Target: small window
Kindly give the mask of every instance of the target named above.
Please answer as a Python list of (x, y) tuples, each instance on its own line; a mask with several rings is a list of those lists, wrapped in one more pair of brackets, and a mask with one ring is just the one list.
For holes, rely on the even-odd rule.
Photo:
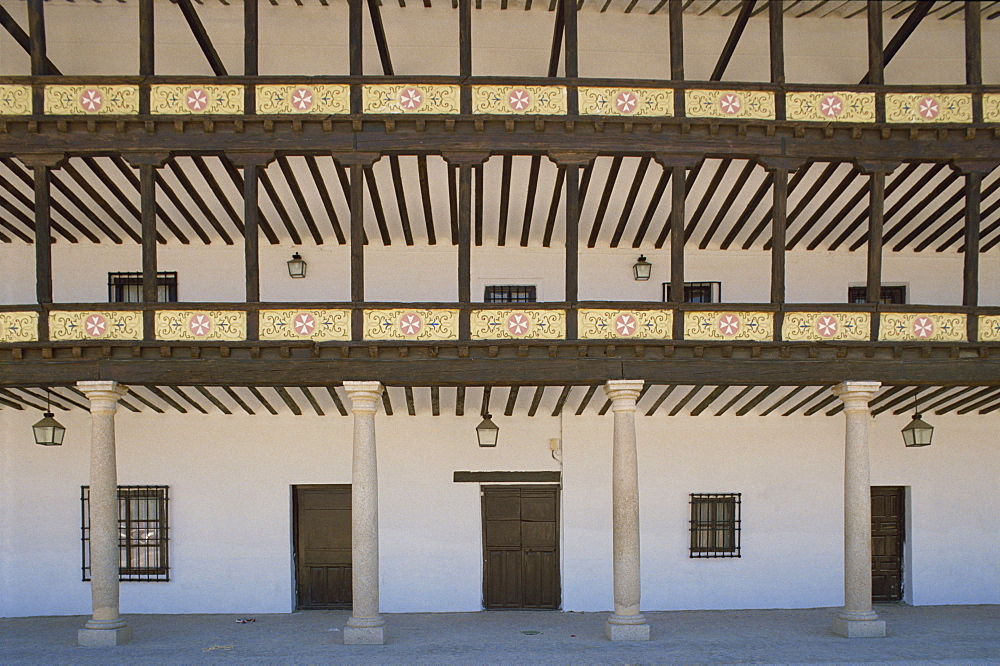
[[(108, 274), (109, 302), (118, 303), (137, 303), (142, 302), (143, 292), (142, 287), (142, 272), (116, 272)], [(157, 302), (178, 302), (178, 283), (177, 272), (157, 272)]]
[(707, 558), (740, 557), (740, 502), (741, 494), (691, 494), (691, 535), (690, 558)]
[[(684, 286), (684, 302), (693, 303), (717, 303), (721, 302), (721, 282), (686, 282)], [(670, 283), (663, 283), (663, 302), (673, 302)]]
[(491, 285), (485, 287), (484, 303), (531, 303), (536, 302), (536, 287), (533, 285)]
[[(120, 564), (120, 581), (169, 581), (168, 544), (168, 486), (118, 486), (118, 509)], [(83, 581), (90, 581), (90, 488), (84, 485), (81, 490), (82, 512), (82, 533)]]
[[(880, 302), (883, 304), (906, 304), (906, 285), (882, 285), (880, 292)], [(866, 304), (867, 286), (853, 286), (848, 288), (848, 302), (854, 304)]]

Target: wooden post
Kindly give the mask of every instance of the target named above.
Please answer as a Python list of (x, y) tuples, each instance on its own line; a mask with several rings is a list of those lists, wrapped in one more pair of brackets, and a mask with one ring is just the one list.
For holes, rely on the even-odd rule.
[[(243, 0), (244, 10), (244, 75), (248, 77), (255, 77), (259, 75), (258, 60), (259, 25), (258, 16), (258, 0)], [(255, 114), (255, 86), (253, 82), (248, 82), (244, 89), (245, 102), (244, 108), (246, 114)]]
[[(684, 81), (683, 34), (683, 0), (668, 0), (670, 64), (671, 76), (672, 81)], [(674, 93), (675, 116), (685, 116), (684, 97), (683, 89), (676, 89)]]
[(245, 295), (247, 303), (256, 303), (260, 301), (259, 260), (259, 179), (261, 166), (254, 164), (244, 166), (244, 179), (243, 186), (244, 203), (245, 265), (246, 272), (245, 281)]
[[(867, 0), (868, 48), (869, 69), (868, 84), (879, 86), (884, 85), (884, 52), (882, 4), (881, 0)], [(883, 95), (876, 93), (876, 122), (885, 122), (885, 100)]]
[(363, 337), (363, 311), (362, 306), (365, 300), (364, 251), (365, 234), (364, 227), (364, 165), (360, 162), (350, 163), (350, 244), (351, 256), (350, 260), (351, 290), (351, 298), (353, 307), (352, 318), (352, 339), (360, 341)]
[[(866, 302), (870, 304), (878, 304), (881, 300), (881, 281), (882, 247), (886, 171), (882, 167), (872, 172), (870, 176), (870, 196), (869, 207), (870, 215), (868, 235), (868, 241)], [(873, 320), (873, 329), (875, 324)]]
[[(570, 78), (579, 77), (578, 57), (577, 2), (573, 1), (563, 2), (564, 14), (564, 23), (565, 45), (564, 61), (565, 77)], [(574, 116), (579, 113), (577, 89), (576, 85), (569, 85), (568, 90), (568, 115)]]
[[(981, 16), (981, 4), (979, 0), (968, 0), (965, 4), (965, 43), (966, 65), (966, 81), (968, 85), (981, 86), (982, 82)], [(981, 92), (973, 92), (973, 123), (982, 122), (982, 99)]]
[[(44, 7), (43, 0), (27, 0), (30, 43), (30, 64), (32, 76), (42, 76), (48, 73), (46, 63), (46, 34), (44, 20)], [(37, 83), (33, 86), (32, 111), (35, 115), (44, 113), (44, 87)]]
[(459, 18), (460, 76), (462, 80), (462, 85), (460, 93), (460, 113), (465, 114), (472, 114), (472, 99), (469, 79), (472, 75), (472, 32), (471, 9), (471, 0), (459, 0)]
[[(363, 75), (363, 11), (362, 0), (349, 0), (349, 72), (352, 77), (359, 77)], [(351, 89), (351, 114), (361, 114), (362, 106), (361, 86), (360, 82), (353, 82)]]
[(152, 340), (155, 336), (155, 323), (149, 307), (158, 301), (158, 292), (157, 275), (158, 271), (156, 237), (156, 209), (155, 194), (156, 190), (155, 175), (156, 165), (143, 163), (140, 167), (140, 202), (142, 250), (142, 298), (145, 309), (143, 317), (144, 325), (143, 339)]
[[(770, 63), (771, 82), (783, 86), (785, 82), (785, 73), (783, 39), (783, 16), (784, 2), (768, 2), (769, 16)], [(781, 120), (785, 119), (785, 95), (783, 91), (775, 97), (776, 119)]]
[[(574, 162), (567, 165), (565, 170), (566, 204), (565, 210), (566, 218), (565, 241), (565, 300), (568, 304), (567, 321), (567, 340), (576, 340), (578, 333), (576, 308), (579, 298), (578, 290), (579, 280), (579, 229), (580, 207), (579, 182), (579, 163)], [(575, 6), (575, 1), (566, 3)]]
[[(684, 303), (684, 245), (685, 241), (684, 234), (686, 187), (685, 179), (687, 170), (682, 166), (673, 166), (671, 177), (670, 260), (670, 278), (671, 300), (680, 303)], [(680, 339), (683, 334), (683, 317), (678, 312), (674, 319), (674, 339)]]
[[(154, 0), (140, 0), (139, 5), (139, 75), (145, 77), (155, 75), (155, 41), (154, 18)], [(148, 83), (140, 83), (139, 112), (143, 116), (150, 113), (150, 89)]]
[(980, 246), (981, 192), (982, 174), (977, 172), (968, 172), (965, 177), (965, 235), (963, 285), (963, 305), (973, 307), (978, 305), (979, 260)]
[(463, 340), (469, 339), (470, 333), (471, 275), (471, 213), (472, 199), (471, 195), (472, 181), (472, 163), (464, 162), (459, 165), (458, 220), (459, 229), (458, 242), (458, 296), (460, 305), (459, 338)]
[[(34, 208), (36, 264), (36, 295), (38, 304), (49, 304), (53, 302), (52, 268), (51, 249), (52, 238), (50, 224), (50, 170), (48, 166), (37, 165), (33, 167), (34, 185)], [(40, 324), (43, 319), (47, 325), (47, 317), (40, 317)]]
[(788, 169), (784, 168), (776, 168), (773, 172), (773, 203), (772, 226), (770, 303), (775, 304), (783, 304), (785, 300), (786, 233), (787, 211)]
[(552, 44), (551, 45), (548, 72), (548, 77), (556, 77), (558, 74), (558, 66), (562, 47), (564, 31), (564, 21), (565, 13), (563, 0), (558, 0), (554, 23)]

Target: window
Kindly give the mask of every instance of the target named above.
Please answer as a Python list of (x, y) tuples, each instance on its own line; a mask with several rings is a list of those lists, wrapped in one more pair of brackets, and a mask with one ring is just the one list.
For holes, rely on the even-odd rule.
[(531, 303), (536, 302), (536, 287), (533, 285), (493, 285), (485, 287), (484, 303)]
[[(168, 544), (168, 486), (118, 486), (119, 547), (120, 551), (120, 581), (169, 581)], [(83, 581), (90, 581), (90, 488), (84, 485), (81, 489), (82, 513), (82, 531)]]
[[(117, 272), (108, 274), (109, 302), (134, 303), (142, 302), (142, 272)], [(157, 277), (157, 302), (178, 302), (177, 289), (178, 283), (177, 272), (158, 272)]]
[[(880, 302), (883, 304), (906, 304), (906, 285), (882, 285), (880, 292)], [(848, 288), (848, 303), (866, 303), (867, 286), (853, 286)]]
[(690, 558), (703, 558), (740, 557), (740, 502), (741, 494), (691, 494), (691, 535)]
[[(686, 282), (684, 286), (684, 302), (693, 303), (717, 303), (721, 302), (721, 282)], [(671, 286), (670, 283), (663, 283), (663, 302), (672, 302)]]

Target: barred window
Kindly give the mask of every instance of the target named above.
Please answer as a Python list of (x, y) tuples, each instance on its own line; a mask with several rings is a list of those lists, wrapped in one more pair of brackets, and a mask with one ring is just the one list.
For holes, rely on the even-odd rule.
[[(113, 272), (108, 274), (109, 302), (139, 303), (143, 301), (142, 272)], [(176, 271), (165, 272), (157, 272), (157, 302), (178, 302), (178, 275)]]
[[(168, 542), (168, 486), (118, 486), (118, 509), (120, 566), (120, 581), (169, 581)], [(83, 581), (90, 581), (90, 488), (84, 485), (81, 489), (82, 517), (82, 535)]]
[[(721, 283), (717, 281), (713, 282), (688, 282), (684, 283), (684, 297), (683, 302), (694, 303), (717, 303), (721, 302)], [(672, 302), (673, 300), (670, 283), (663, 283), (663, 302)]]
[[(880, 302), (883, 304), (906, 304), (906, 285), (882, 285), (880, 288)], [(852, 286), (848, 288), (848, 302), (862, 304), (867, 302), (867, 286)]]
[(536, 302), (536, 287), (533, 285), (491, 285), (485, 287), (484, 303), (527, 303)]
[(703, 558), (740, 557), (740, 514), (741, 494), (691, 494), (691, 535), (690, 558)]

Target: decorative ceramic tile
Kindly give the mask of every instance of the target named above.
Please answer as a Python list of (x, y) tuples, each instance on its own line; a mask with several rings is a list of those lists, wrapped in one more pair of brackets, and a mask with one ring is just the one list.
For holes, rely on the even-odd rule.
[(456, 85), (379, 84), (377, 85), (364, 85), (362, 92), (362, 109), (365, 114), (460, 114), (460, 87)]
[(351, 340), (351, 309), (323, 309), (301, 310), (261, 310), (259, 314), (259, 340), (274, 341), (285, 340), (346, 341)]
[(786, 94), (786, 118), (791, 121), (838, 122), (863, 123), (875, 122), (875, 93), (837, 91), (835, 92), (790, 92)]
[(45, 90), (44, 108), (46, 114), (63, 115), (136, 115), (139, 110), (139, 87), (135, 85), (116, 85), (96, 86), (74, 85), (46, 85)]
[(590, 87), (580, 87), (578, 91), (580, 115), (622, 116), (673, 116), (674, 89), (649, 88)]
[(950, 342), (967, 341), (966, 314), (895, 313), (883, 313), (880, 318), (880, 341), (893, 341)]
[(775, 116), (774, 93), (767, 91), (747, 91), (701, 90), (685, 90), (685, 103), (686, 115), (690, 117), (773, 120)]
[(782, 339), (786, 341), (869, 341), (871, 332), (871, 314), (866, 312), (786, 312), (782, 327)]
[(189, 115), (244, 114), (244, 88), (239, 85), (163, 85), (151, 85), (151, 113), (156, 114), (184, 114)]
[(364, 310), (364, 339), (371, 340), (427, 341), (440, 340), (458, 340), (459, 309), (387, 309), (385, 310)]
[(52, 311), (49, 316), (50, 340), (141, 340), (143, 335), (142, 311)]
[(0, 343), (34, 342), (38, 340), (38, 314), (34, 312), (0, 312)]
[(983, 95), (983, 121), (989, 123), (1000, 123), (1000, 93), (987, 93)]
[(22, 85), (4, 84), (0, 86), (0, 115), (30, 115), (32, 111), (32, 90), (30, 85)]
[(887, 93), (885, 97), (886, 120), (890, 123), (972, 123), (972, 94), (933, 94)]
[(581, 309), (578, 313), (578, 334), (580, 339), (672, 339), (673, 310), (626, 310), (604, 309)]
[(741, 312), (737, 311), (721, 312), (706, 312), (685, 312), (684, 317), (684, 335), (686, 340), (754, 341), (773, 341), (773, 312)]
[(168, 311), (156, 311), (155, 332), (157, 340), (176, 341), (241, 341), (246, 339), (246, 313), (241, 311), (199, 311), (172, 310)]
[(487, 310), (474, 310), (471, 314), (471, 337), (476, 340), (543, 339), (549, 340), (564, 339), (566, 334), (566, 313), (562, 310), (536, 310), (491, 309)]
[(261, 115), (276, 114), (348, 114), (350, 110), (350, 86), (346, 84), (321, 84), (315, 85), (308, 84), (304, 85), (259, 85), (255, 86), (256, 113)]
[(978, 340), (981, 342), (1000, 342), (1000, 315), (986, 315), (978, 317)]
[(473, 90), (473, 112), (477, 114), (516, 115), (565, 115), (567, 111), (567, 88), (563, 86), (513, 86), (491, 85), (474, 85)]

